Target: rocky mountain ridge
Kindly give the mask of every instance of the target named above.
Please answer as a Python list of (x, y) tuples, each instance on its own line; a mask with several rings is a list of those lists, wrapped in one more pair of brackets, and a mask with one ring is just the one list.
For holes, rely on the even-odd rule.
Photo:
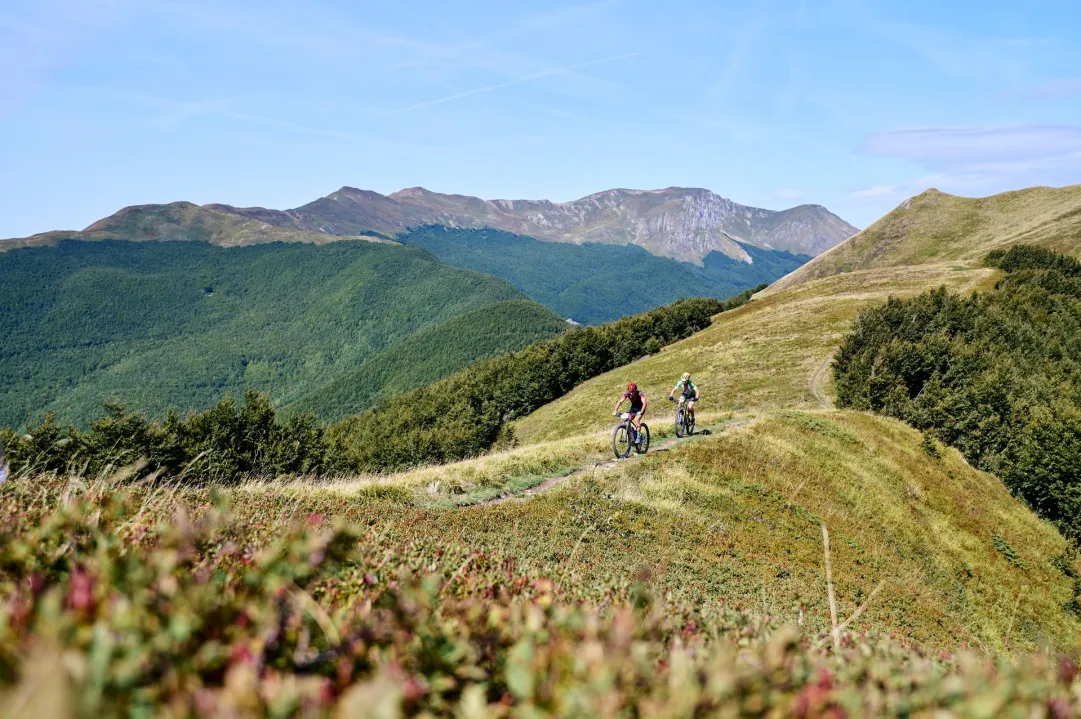
[(187, 234), (220, 245), (252, 244), (269, 241), (330, 241), (338, 237), (373, 235), (390, 238), (413, 227), (436, 224), (452, 227), (489, 227), (549, 241), (638, 245), (655, 254), (698, 263), (713, 250), (750, 263), (751, 259), (743, 245), (816, 256), (856, 233), (857, 229), (820, 205), (803, 205), (780, 211), (744, 206), (704, 189), (671, 187), (659, 190), (612, 189), (560, 204), (546, 200), (485, 200), (469, 196), (437, 193), (418, 186), (387, 195), (345, 186), (338, 191), (297, 208), (283, 211), (258, 207), (241, 208), (223, 204), (193, 205), (189, 203), (132, 206), (92, 224), (81, 233), (52, 233), (6, 242), (11, 246), (48, 243), (52, 236), (110, 236), (136, 240), (176, 239)]

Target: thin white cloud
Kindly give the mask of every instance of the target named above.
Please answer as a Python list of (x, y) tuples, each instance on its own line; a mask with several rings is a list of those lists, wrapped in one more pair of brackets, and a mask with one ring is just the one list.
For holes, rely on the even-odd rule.
[(1081, 95), (1081, 78), (1059, 78), (1038, 83), (1002, 94), (996, 99), (1005, 100), (1051, 101), (1069, 99)]
[(507, 81), (460, 92), (396, 109), (372, 115), (367, 119), (372, 120), (405, 113), (507, 88), (544, 78), (571, 73), (576, 70), (640, 56), (639, 51), (612, 56), (580, 64), (549, 69), (532, 73)]
[(919, 162), (933, 168), (950, 169), (1007, 163), (1027, 163), (1057, 158), (1069, 158), (1081, 151), (1081, 126), (1067, 125), (1019, 125), (998, 127), (919, 128), (887, 131), (873, 136), (864, 144), (863, 152), (868, 155), (905, 159)]
[(897, 185), (876, 185), (870, 187), (851, 192), (849, 198), (855, 200), (878, 200), (895, 196), (899, 194), (901, 188)]
[(930, 187), (965, 195), (985, 195), (1035, 185), (1069, 185), (1081, 182), (1081, 125), (1019, 125), (996, 127), (953, 127), (894, 130), (877, 134), (867, 140), (862, 149), (866, 155), (907, 160), (930, 170), (930, 174), (895, 184), (880, 184), (856, 190), (848, 195), (849, 200), (871, 203), (901, 198), (916, 194)]
[(339, 129), (316, 126), (251, 112), (237, 107), (241, 104), (235, 99), (178, 100), (140, 93), (104, 88), (83, 87), (73, 89), (91, 91), (97, 94), (108, 94), (118, 99), (152, 109), (151, 122), (164, 128), (172, 127), (198, 118), (221, 118), (238, 122), (275, 128), (313, 136), (366, 144), (402, 148), (432, 150), (461, 149), (456, 147), (414, 142), (405, 142)]
[(803, 197), (803, 193), (799, 190), (788, 188), (783, 188), (777, 190), (773, 193), (775, 197), (779, 199), (792, 201), (797, 200)]

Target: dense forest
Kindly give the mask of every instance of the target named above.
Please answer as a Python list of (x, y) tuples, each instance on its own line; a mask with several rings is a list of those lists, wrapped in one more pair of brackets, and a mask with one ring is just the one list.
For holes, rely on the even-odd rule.
[[(845, 339), (834, 365), (840, 405), (872, 410), (902, 419), (961, 451), (972, 465), (996, 473), (1011, 490), (1075, 541), (1081, 540), (1081, 261), (1043, 249), (1021, 246), (989, 254), (987, 264), (1006, 272), (992, 291), (963, 297), (938, 289), (910, 299), (891, 299), (885, 306), (861, 313), (855, 330)], [(928, 451), (935, 451), (933, 442), (927, 442)]]
[(426, 225), (396, 238), (400, 242), (428, 250), (448, 264), (501, 277), (525, 292), (532, 298), (563, 316), (585, 324), (599, 324), (688, 297), (726, 298), (759, 284), (769, 283), (811, 260), (809, 256), (742, 246), (754, 262), (748, 263), (714, 252), (706, 256), (702, 266), (654, 255), (639, 246), (550, 242), (492, 229), (465, 229)]
[(200, 242), (65, 241), (54, 247), (19, 249), (0, 254), (0, 423), (18, 427), (41, 420), (48, 411), (81, 427), (99, 414), (103, 400), (119, 401), (161, 420), (170, 409), (208, 409), (229, 392), (264, 391), (278, 407), (314, 408), (333, 418), (363, 409), (382, 394), (403, 391), (431, 382), (486, 356), (518, 349), (566, 330), (566, 322), (500, 279), (448, 266), (421, 249), (377, 242), (343, 241), (322, 245), (278, 243), (227, 249)]

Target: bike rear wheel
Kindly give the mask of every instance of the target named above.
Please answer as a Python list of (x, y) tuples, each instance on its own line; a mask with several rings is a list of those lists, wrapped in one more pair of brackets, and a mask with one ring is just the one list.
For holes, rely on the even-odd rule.
[(675, 433), (678, 438), (683, 438), (685, 431), (685, 410), (681, 407), (677, 409), (675, 420)]
[(642, 424), (639, 433), (639, 441), (633, 446), (637, 454), (644, 454), (648, 451), (650, 443), (650, 434), (648, 425)]
[(616, 458), (626, 458), (630, 454), (632, 446), (627, 424), (621, 423), (615, 427), (612, 437), (612, 448)]

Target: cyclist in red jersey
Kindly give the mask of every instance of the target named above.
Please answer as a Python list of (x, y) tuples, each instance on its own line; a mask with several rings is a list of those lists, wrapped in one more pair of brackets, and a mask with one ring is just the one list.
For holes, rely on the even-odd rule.
[(639, 391), (635, 383), (630, 383), (627, 388), (627, 391), (621, 395), (614, 408), (613, 415), (620, 416), (620, 408), (624, 401), (630, 401), (630, 406), (629, 413), (634, 424), (636, 432), (640, 431), (642, 420), (648, 404), (647, 398), (643, 393)]

